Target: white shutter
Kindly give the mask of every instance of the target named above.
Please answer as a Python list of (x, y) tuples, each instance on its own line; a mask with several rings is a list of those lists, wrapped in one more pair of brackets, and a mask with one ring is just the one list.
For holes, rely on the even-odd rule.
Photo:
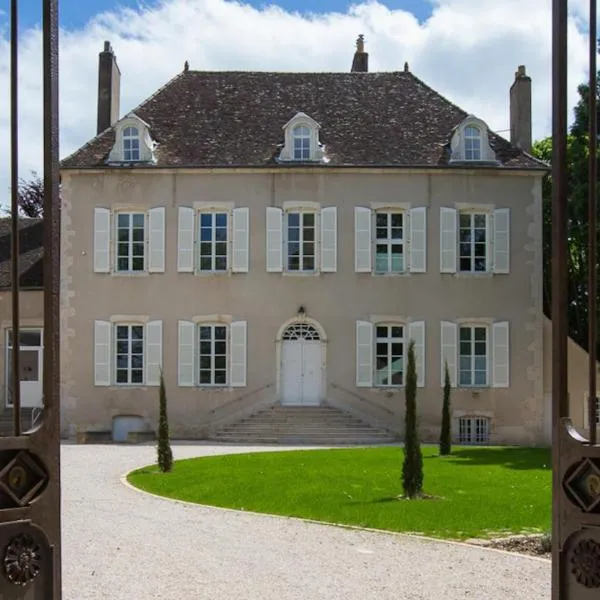
[(409, 339), (413, 339), (415, 342), (415, 354), (417, 377), (417, 387), (424, 387), (425, 383), (425, 321), (417, 321), (409, 323), (408, 329)]
[(94, 384), (97, 386), (109, 386), (111, 383), (111, 360), (112, 356), (111, 347), (111, 336), (112, 326), (110, 322), (97, 320), (94, 323)]
[(146, 324), (145, 333), (146, 342), (145, 347), (145, 357), (146, 372), (145, 383), (149, 386), (158, 386), (160, 383), (160, 375), (162, 367), (162, 320), (151, 321)]
[(371, 210), (363, 207), (355, 207), (355, 272), (371, 272), (371, 216)]
[(233, 210), (232, 236), (232, 257), (231, 268), (233, 272), (248, 272), (249, 268), (249, 208), (246, 207), (242, 208), (237, 208)]
[(321, 272), (336, 272), (337, 268), (337, 207), (326, 207), (321, 210)]
[(426, 252), (427, 248), (426, 233), (426, 207), (418, 207), (410, 210), (410, 272), (417, 273), (422, 273), (426, 272)]
[(108, 273), (110, 270), (110, 249), (111, 215), (109, 209), (101, 208), (95, 208), (94, 215), (94, 271), (100, 273)]
[(237, 321), (231, 323), (230, 328), (230, 385), (233, 387), (246, 387), (246, 368), (247, 354), (246, 350), (247, 344), (247, 321)]
[(445, 362), (447, 362), (451, 385), (452, 387), (456, 387), (457, 383), (457, 337), (458, 329), (457, 324), (452, 322), (442, 321), (441, 324), (441, 387), (444, 387), (445, 377)]
[(456, 272), (457, 230), (457, 210), (442, 207), (440, 214), (440, 273), (452, 273)]
[(178, 358), (178, 385), (184, 387), (193, 387), (195, 380), (195, 326), (193, 322), (179, 320), (178, 325), (178, 343), (179, 347)]
[(510, 264), (510, 209), (498, 209), (494, 211), (493, 237), (494, 251), (494, 273), (509, 274)]
[(282, 209), (275, 207), (267, 207), (266, 212), (266, 229), (267, 235), (266, 258), (266, 270), (269, 272), (281, 272), (283, 268), (283, 213)]
[(507, 321), (494, 323), (492, 329), (492, 387), (509, 387), (509, 358), (510, 354), (509, 347), (509, 324)]
[(187, 207), (179, 207), (178, 222), (178, 251), (177, 268), (178, 272), (194, 272), (194, 209)]
[(356, 321), (356, 383), (357, 387), (372, 387), (373, 375), (373, 323), (365, 321)]
[(165, 271), (165, 207), (158, 207), (149, 210), (148, 226), (149, 232), (149, 244), (148, 271), (151, 272), (161, 273)]

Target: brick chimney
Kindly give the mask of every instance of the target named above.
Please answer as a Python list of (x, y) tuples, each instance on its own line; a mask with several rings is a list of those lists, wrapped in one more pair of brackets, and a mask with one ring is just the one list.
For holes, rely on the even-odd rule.
[(531, 78), (527, 76), (525, 65), (520, 65), (515, 75), (515, 80), (510, 89), (510, 139), (511, 143), (526, 152), (530, 152), (532, 147), (532, 103), (531, 88), (532, 90)]
[(368, 54), (364, 50), (364, 34), (359, 34), (356, 44), (356, 51), (354, 56), (352, 65), (351, 72), (368, 72)]
[(104, 41), (104, 51), (99, 53), (98, 94), (97, 135), (114, 124), (119, 119), (120, 99), (120, 73), (112, 47), (109, 41)]

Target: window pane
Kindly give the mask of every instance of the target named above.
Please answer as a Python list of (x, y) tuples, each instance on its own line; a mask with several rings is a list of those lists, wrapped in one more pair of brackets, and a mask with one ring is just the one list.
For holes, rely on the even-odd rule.
[(133, 223), (133, 227), (136, 228), (143, 228), (144, 226), (145, 217), (144, 214), (141, 214), (137, 213), (132, 215)]
[(215, 342), (215, 355), (225, 355), (226, 353), (226, 342), (222, 341), (217, 341), (219, 342)]
[(220, 242), (226, 242), (227, 240), (227, 230), (228, 229), (220, 227), (216, 229), (215, 239)]
[(459, 359), (459, 369), (462, 371), (468, 371), (472, 368), (471, 367), (472, 358), (468, 356), (461, 356)]
[(217, 242), (215, 245), (215, 251), (217, 256), (226, 256), (227, 254), (227, 244), (223, 242)]
[(470, 341), (472, 336), (471, 335), (471, 331), (472, 331), (470, 327), (461, 327), (460, 330), (460, 340), (463, 341)]
[(387, 230), (388, 217), (388, 213), (377, 213), (376, 216), (376, 227), (378, 228), (382, 228), (385, 230)]
[(223, 271), (227, 270), (227, 258), (225, 257), (216, 257), (215, 262), (215, 270), (218, 271)]
[[(131, 343), (131, 352), (135, 354), (142, 354), (143, 352), (143, 341), (139, 340), (133, 340)], [(127, 344), (127, 342), (118, 342), (118, 344)], [(127, 349), (123, 351), (127, 353)]]
[(486, 269), (486, 262), (485, 258), (476, 258), (474, 262), (474, 270), (477, 272), (484, 272)]
[(379, 239), (386, 240), (388, 237), (388, 232), (387, 228), (383, 228), (377, 227), (376, 230), (376, 237), (379, 241)]
[(226, 335), (227, 329), (225, 326), (216, 326), (214, 329), (215, 336), (213, 337), (218, 340), (222, 340), (226, 339)]
[(391, 224), (392, 228), (401, 228), (403, 224), (403, 215), (400, 213), (393, 213), (389, 216), (391, 216)]
[(391, 267), (392, 272), (402, 272), (404, 269), (403, 256), (401, 252), (395, 252), (392, 254)]
[(375, 385), (382, 386), (387, 385), (388, 379), (388, 374), (387, 370), (378, 371), (375, 372)]
[(134, 383), (142, 383), (143, 381), (143, 370), (133, 370), (131, 374), (132, 378), (131, 382)]
[(200, 326), (199, 331), (200, 339), (211, 339), (212, 335), (212, 330), (210, 327), (206, 326)]
[(215, 359), (215, 369), (218, 369), (225, 370), (226, 366), (226, 357), (224, 356), (216, 356)]
[(486, 224), (486, 215), (480, 214), (475, 214), (474, 217), (474, 226), (477, 228), (484, 228), (485, 230)]
[(403, 385), (403, 373), (400, 371), (392, 373), (391, 385), (395, 385), (399, 386)]
[(393, 357), (398, 357), (402, 356), (403, 352), (403, 344), (401, 343), (392, 343), (391, 346), (391, 350)]
[(144, 244), (142, 243), (133, 243), (132, 246), (132, 255), (135, 256), (139, 257), (143, 257), (144, 253)]
[(143, 369), (143, 356), (137, 354), (133, 354), (131, 358), (131, 363), (132, 369)]
[(144, 242), (144, 230), (145, 229), (141, 228), (139, 229), (135, 229), (133, 230), (132, 239), (134, 242)]
[(471, 372), (469, 371), (460, 371), (459, 378), (459, 385), (464, 386), (472, 385), (471, 384)]
[(143, 331), (144, 327), (140, 325), (131, 326), (132, 338), (137, 339), (143, 339)]
[(117, 326), (117, 339), (128, 339), (129, 337), (129, 328), (126, 326)]
[(130, 215), (128, 214), (127, 214), (122, 213), (118, 214), (117, 219), (118, 227), (121, 228), (125, 227), (125, 228), (129, 226)]
[(303, 218), (303, 222), (304, 226), (314, 226), (315, 222), (315, 217), (314, 213), (304, 213)]
[(118, 369), (117, 371), (116, 378), (116, 382), (119, 383), (128, 383), (128, 376), (127, 371)]
[(300, 217), (299, 213), (294, 213), (290, 212), (289, 214), (288, 212), (288, 225), (291, 226), (295, 227), (299, 227)]
[(300, 268), (299, 257), (297, 256), (289, 256), (288, 259), (288, 270), (293, 271), (298, 271)]
[(215, 384), (220, 385), (225, 385), (226, 383), (226, 371), (215, 371)]
[(386, 326), (377, 326), (376, 329), (376, 334), (378, 338), (381, 337), (387, 337), (388, 327)]
[(211, 348), (211, 342), (206, 342), (202, 341), (204, 342), (200, 342), (200, 354), (203, 355), (208, 355), (210, 356), (212, 351)]
[(218, 213), (215, 215), (216, 221), (216, 226), (219, 228), (226, 228), (227, 224), (227, 215), (224, 213)]
[(200, 372), (200, 376), (199, 380), (200, 384), (210, 384), (212, 383), (211, 378), (211, 371), (209, 370), (201, 370)]
[(128, 357), (125, 353), (124, 355), (117, 355), (117, 362), (116, 360), (117, 365), (117, 369), (127, 369), (128, 365)]
[(298, 242), (300, 238), (300, 232), (299, 228), (295, 227), (289, 227), (288, 230), (288, 241), (291, 242)]
[(475, 375), (474, 384), (477, 385), (486, 385), (487, 383), (487, 379), (486, 372), (484, 371), (475, 371), (474, 377)]
[(487, 336), (487, 329), (483, 327), (476, 327), (474, 331), (476, 341), (485, 341)]
[(460, 228), (470, 228), (471, 222), (471, 215), (467, 213), (460, 213), (459, 220)]
[(375, 270), (378, 272), (387, 272), (389, 268), (389, 263), (387, 253), (387, 247), (386, 245), (385, 250), (381, 251), (379, 246), (377, 246), (377, 251), (375, 261)]
[(315, 235), (315, 230), (313, 227), (309, 227), (304, 229), (303, 233), (303, 237), (305, 241), (314, 241)]
[(314, 257), (312, 256), (305, 256), (304, 259), (303, 266), (304, 270), (306, 270), (310, 271), (314, 270)]
[(485, 258), (486, 254), (486, 247), (485, 243), (476, 243), (474, 246), (474, 253), (475, 257), (477, 257), (481, 258), (481, 257)]
[(206, 355), (202, 355), (200, 358), (200, 369), (203, 370), (210, 370), (211, 366), (211, 357)]
[(392, 228), (391, 233), (391, 238), (395, 240), (401, 240), (403, 237), (403, 230), (399, 228)]
[(391, 336), (394, 338), (401, 338), (403, 334), (403, 328), (400, 326), (395, 326), (391, 327)]
[(211, 228), (213, 219), (213, 214), (211, 213), (201, 213), (200, 218), (200, 223), (202, 228)]
[(314, 242), (309, 241), (305, 241), (302, 247), (304, 256), (313, 256), (314, 254)]
[(210, 257), (212, 254), (212, 243), (208, 242), (202, 242), (200, 245), (200, 252), (201, 256), (206, 257)]
[(379, 356), (387, 356), (388, 343), (384, 342), (379, 342), (377, 343), (376, 344), (376, 354)]
[(300, 251), (300, 246), (298, 242), (290, 242), (288, 245), (288, 255), (291, 256), (298, 256)]
[(487, 370), (487, 357), (483, 356), (479, 356), (474, 358), (474, 364), (475, 370), (480, 371), (486, 372)]
[(211, 258), (209, 257), (204, 257), (200, 259), (200, 270), (203, 271), (210, 271), (212, 268), (211, 264), (212, 264)]
[(212, 239), (212, 228), (208, 227), (201, 227), (200, 234), (200, 241), (203, 242), (210, 242)]

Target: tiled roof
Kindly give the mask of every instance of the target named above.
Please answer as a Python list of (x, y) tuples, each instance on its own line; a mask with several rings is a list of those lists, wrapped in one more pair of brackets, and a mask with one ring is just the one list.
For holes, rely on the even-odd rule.
[[(135, 109), (134, 113), (150, 125), (152, 137), (158, 144), (155, 154), (157, 160), (156, 167), (180, 167), (273, 166), (283, 143), (283, 125), (300, 111), (306, 113), (321, 125), (320, 138), (331, 166), (443, 166), (448, 164), (452, 131), (468, 114), (450, 102), (409, 72), (357, 73), (297, 73), (184, 71)], [(115, 140), (115, 130), (110, 127), (62, 162), (62, 168), (90, 168), (103, 166)], [(544, 169), (546, 165), (524, 153), (499, 136), (490, 132), (490, 142), (502, 167)]]
[[(20, 278), (20, 287), (25, 288), (41, 288), (43, 284), (42, 264), (43, 252), (43, 223), (41, 218), (23, 218), (19, 220)], [(0, 290), (11, 289), (11, 218), (0, 218)]]

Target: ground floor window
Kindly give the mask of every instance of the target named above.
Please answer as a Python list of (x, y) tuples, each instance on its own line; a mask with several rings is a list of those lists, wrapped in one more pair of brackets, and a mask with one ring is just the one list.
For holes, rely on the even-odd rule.
[(402, 386), (404, 383), (404, 327), (401, 325), (376, 325), (376, 358), (375, 385), (385, 387)]
[(116, 334), (116, 384), (139, 384), (143, 383), (144, 377), (144, 325), (137, 325), (119, 324), (115, 326)]
[(220, 386), (227, 385), (227, 326), (223, 325), (200, 325), (198, 329), (199, 335), (199, 384), (208, 386), (213, 385)]
[(488, 328), (485, 326), (471, 326), (467, 325), (460, 327), (459, 356), (459, 385), (466, 387), (488, 386)]
[(463, 417), (459, 419), (459, 444), (484, 444), (489, 442), (490, 434), (490, 419), (486, 417)]

